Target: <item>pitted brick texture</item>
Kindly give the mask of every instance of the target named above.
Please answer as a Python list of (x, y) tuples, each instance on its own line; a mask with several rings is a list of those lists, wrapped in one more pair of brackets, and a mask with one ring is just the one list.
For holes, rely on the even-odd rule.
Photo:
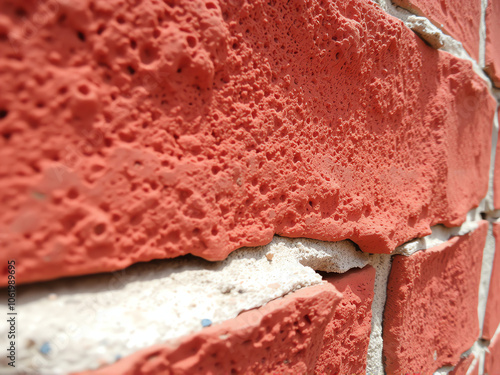
[(485, 18), (486, 30), (485, 55), (485, 69), (492, 80), (495, 86), (500, 88), (500, 3), (494, 0), (490, 0), (487, 5)]
[(320, 375), (349, 374), (366, 374), (367, 351), (370, 337), (372, 312), (371, 307), (374, 293), (375, 269), (370, 266), (361, 269), (352, 269), (345, 274), (331, 275), (326, 276), (326, 280), (342, 293), (342, 299), (336, 309), (332, 319), (326, 328), (321, 352), (316, 365), (315, 374)]
[(386, 307), (384, 313), (384, 356), (387, 374), (431, 373), (444, 365), (457, 365), (461, 354), (470, 348), (479, 336), (479, 324), (477, 311), (483, 249), (485, 244), (488, 226), (488, 222), (482, 221), (476, 230), (463, 236), (454, 237), (443, 244), (414, 254), (409, 257), (399, 255), (394, 257), (388, 283)]
[(406, 9), (415, 14), (426, 17), (445, 33), (462, 43), (464, 47), (471, 57), (477, 61), (479, 60), (479, 42), (480, 38), (479, 34), (481, 15), (481, 0), (393, 0), (393, 3)]
[(176, 347), (159, 345), (136, 353), (113, 364), (96, 371), (84, 372), (88, 375), (103, 375), (107, 374), (138, 375), (169, 374), (173, 375), (214, 374), (313, 374), (316, 361), (322, 345), (324, 331), (342, 295), (330, 284), (326, 283), (321, 285), (302, 289), (281, 299), (273, 301), (258, 309), (242, 313), (238, 317), (183, 339)]
[(0, 79), (2, 86), (0, 93), (0, 202), (0, 245), (3, 257), (18, 258), (18, 283), (119, 269), (140, 261), (191, 254), (218, 261), (239, 247), (269, 243), (273, 234), (333, 241), (350, 238), (365, 251), (388, 253), (401, 243), (429, 233), (430, 224), (458, 225), (486, 193), (494, 101), (482, 80), (474, 74), (470, 63), (430, 48), (410, 30), (369, 1), (204, 1), (172, 0), (167, 2), (111, 0), (62, 2), (4, 1), (0, 4)]
[(493, 232), (495, 239), (495, 254), (493, 262), (492, 270), (488, 293), (482, 336), (484, 339), (491, 340), (496, 330), (500, 323), (500, 224), (496, 223), (493, 226)]

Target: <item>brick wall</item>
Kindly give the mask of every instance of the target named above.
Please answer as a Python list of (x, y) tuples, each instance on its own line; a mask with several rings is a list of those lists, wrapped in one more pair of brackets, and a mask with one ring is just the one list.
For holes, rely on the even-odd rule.
[[(500, 374), (500, 256), (496, 250), (500, 233), (500, 153), (498, 149), (498, 101), (500, 97), (500, 6), (497, 0), (305, 0), (284, 1), (206, 0), (87, 0), (76, 2), (57, 0), (0, 1), (0, 157), (0, 214), (1, 284), (8, 286), (8, 260), (15, 260), (19, 315), (14, 369), (7, 358), (0, 359), (1, 374), (385, 374)], [(0, 325), (0, 344), (9, 348), (8, 325)]]

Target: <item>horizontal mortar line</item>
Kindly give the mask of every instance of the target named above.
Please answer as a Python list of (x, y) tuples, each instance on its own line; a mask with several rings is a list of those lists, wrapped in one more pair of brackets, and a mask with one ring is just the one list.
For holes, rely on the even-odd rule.
[[(42, 373), (57, 369), (63, 372), (80, 371), (91, 368), (99, 361), (113, 363), (118, 356), (122, 357), (159, 343), (174, 342), (181, 337), (200, 331), (203, 327), (201, 321), (207, 318), (213, 325), (234, 318), (243, 311), (260, 307), (273, 300), (305, 287), (323, 283), (322, 276), (315, 271), (343, 273), (353, 268), (362, 268), (369, 264), (382, 263), (394, 254), (372, 254), (360, 252), (352, 241), (327, 242), (302, 238), (296, 239), (275, 236), (272, 242), (267, 245), (236, 250), (225, 261), (211, 262), (191, 256), (136, 264), (124, 270), (111, 273), (76, 277), (20, 286), (17, 308), (23, 315), (23, 328), (19, 350), (19, 369), (28, 371), (33, 359)], [(424, 244), (435, 246), (436, 241), (444, 242), (452, 236), (466, 234), (477, 226), (478, 213), (473, 213), (462, 226), (453, 228), (435, 226)], [(75, 347), (87, 347), (85, 356), (74, 359)], [(381, 280), (378, 294), (385, 296), (386, 280)], [(42, 346), (50, 349), (53, 355), (49, 356), (39, 353)], [(0, 334), (0, 346), (6, 338), (7, 334)]]
[[(406, 26), (414, 31), (421, 39), (430, 44), (432, 48), (450, 53), (454, 56), (459, 58), (471, 61), (473, 65), (473, 69), (474, 73), (487, 83), (491, 95), (499, 99), (496, 94), (495, 96), (492, 80), (483, 70), (478, 61), (471, 57), (465, 49), (460, 41), (454, 38), (433, 24), (427, 17), (415, 14), (408, 9), (393, 5), (391, 0), (374, 0), (385, 13), (402, 21)], [(427, 31), (422, 30), (423, 33), (428, 36), (429, 39), (425, 39), (421, 33), (415, 30), (416, 25), (412, 26), (408, 20), (409, 17), (413, 17), (418, 20), (424, 20)], [(444, 44), (440, 47), (437, 47), (429, 40), (437, 37), (444, 37), (441, 41)]]

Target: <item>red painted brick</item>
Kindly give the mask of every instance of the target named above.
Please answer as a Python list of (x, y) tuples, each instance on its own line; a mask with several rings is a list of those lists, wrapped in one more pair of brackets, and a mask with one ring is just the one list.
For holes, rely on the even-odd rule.
[(342, 295), (330, 284), (326, 283), (321, 285), (302, 289), (281, 299), (275, 300), (258, 309), (242, 313), (236, 318), (213, 327), (206, 328), (201, 332), (185, 338), (176, 346), (158, 345), (138, 352), (102, 369), (81, 373), (89, 375), (119, 374), (123, 375), (184, 374), (188, 375), (199, 374), (312, 374), (322, 345), (324, 331), (331, 318)]
[[(291, 2), (173, 0), (169, 2), (106, 0), (62, 2), (47, 10), (40, 1), (26, 0), (19, 4), (0, 2), (0, 34), (9, 36), (0, 49), (0, 160), (0, 246), (2, 258), (18, 258), (17, 283), (120, 269), (136, 262), (192, 254), (211, 260), (220, 260), (239, 247), (267, 244), (274, 234), (332, 241), (350, 238), (366, 251), (390, 253), (398, 244), (429, 233), (432, 224), (459, 225), (469, 210), (480, 202), (487, 190), (491, 130), (494, 102), (483, 81), (474, 74), (470, 63), (429, 47), (398, 20), (384, 13), (376, 4), (364, 0)], [(6, 273), (1, 267), (0, 284), (6, 285)]]
[(360, 269), (352, 269), (345, 274), (329, 275), (325, 278), (330, 284), (334, 285), (337, 290), (343, 294), (342, 299), (336, 309), (333, 318), (326, 328), (321, 352), (316, 365), (315, 374), (319, 375), (328, 374), (364, 374), (366, 370), (367, 353), (371, 329), (371, 319), (372, 315), (371, 308), (374, 293), (375, 269), (370, 266)]
[(387, 302), (384, 313), (384, 355), (387, 374), (421, 373), (430, 373), (445, 365), (456, 365), (462, 353), (471, 347), (479, 335), (479, 325), (477, 313), (478, 295), (482, 257), (488, 226), (487, 221), (482, 221), (476, 230), (463, 236), (455, 237), (443, 244), (424, 251), (418, 252), (409, 257), (399, 256), (394, 257), (388, 284)]
[(467, 375), (467, 372), (473, 361), (474, 361), (475, 357), (473, 354), (470, 355), (464, 358), (460, 359), (459, 363), (457, 364), (453, 370), (449, 372), (449, 375)]
[(488, 2), (485, 19), (486, 27), (485, 63), (485, 69), (493, 81), (493, 82), (496, 87), (500, 87), (500, 37), (499, 39), (500, 31), (500, 5), (498, 1), (492, 0)]
[(487, 350), (485, 354), (484, 373), (486, 375), (500, 375), (500, 335), (496, 335), (490, 343)]
[(493, 232), (495, 239), (495, 254), (492, 268), (492, 272), (489, 287), (488, 296), (485, 314), (482, 337), (485, 339), (490, 340), (493, 336), (500, 322), (500, 224), (493, 224)]
[(426, 17), (435, 25), (446, 33), (462, 43), (469, 55), (477, 61), (479, 60), (479, 32), (481, 16), (481, 0), (393, 0), (393, 3), (411, 11), (412, 13)]

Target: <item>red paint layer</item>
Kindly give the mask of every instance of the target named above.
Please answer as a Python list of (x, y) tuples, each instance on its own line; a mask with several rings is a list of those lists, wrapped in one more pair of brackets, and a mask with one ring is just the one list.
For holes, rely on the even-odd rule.
[(492, 272), (489, 286), (487, 303), (486, 308), (482, 336), (484, 339), (491, 340), (500, 322), (500, 224), (493, 224), (493, 232), (495, 239), (495, 254), (492, 268)]
[(481, 16), (481, 0), (393, 0), (393, 3), (404, 8), (409, 10), (413, 13), (428, 18), (431, 22), (445, 33), (451, 36), (462, 43), (464, 47), (471, 57), (477, 61), (479, 60), (479, 32)]
[(324, 331), (342, 295), (330, 284), (321, 285), (302, 289), (281, 299), (275, 300), (258, 309), (242, 313), (236, 318), (206, 329), (182, 340), (177, 347), (159, 345), (143, 350), (99, 370), (81, 373), (91, 375), (119, 374), (123, 375), (184, 374), (313, 374), (316, 361), (322, 345)]
[(492, 80), (495, 86), (500, 88), (500, 41), (499, 37), (500, 33), (500, 5), (498, 1), (488, 1), (485, 18), (486, 29), (485, 62), (485, 70)]
[[(0, 3), (0, 30), (7, 38), (0, 38), (0, 134), (0, 202), (0, 246), (2, 257), (18, 258), (17, 283), (121, 269), (135, 262), (174, 257), (189, 253), (211, 260), (220, 260), (239, 247), (266, 244), (275, 234), (332, 241), (350, 238), (366, 251), (390, 253), (398, 244), (429, 233), (431, 224), (458, 225), (486, 193), (494, 102), (482, 80), (473, 73), (470, 63), (428, 47), (412, 31), (367, 0), (302, 2), (172, 0), (167, 2), (105, 0), (45, 3), (25, 0), (21, 3), (6, 1)], [(6, 273), (2, 267), (1, 284), (6, 285)]]
[(485, 375), (496, 375), (500, 374), (500, 335), (496, 335), (491, 342), (487, 349), (485, 353), (484, 372)]
[(315, 374), (322, 375), (329, 374), (366, 374), (366, 367), (367, 353), (371, 329), (371, 321), (372, 315), (371, 306), (374, 292), (375, 268), (368, 266), (362, 269), (352, 269), (345, 274), (333, 275), (328, 275), (325, 279), (344, 295), (336, 309), (332, 319), (326, 328), (323, 340), (323, 346), (316, 365)]
[(475, 231), (466, 235), (453, 238), (443, 244), (424, 251), (418, 252), (409, 257), (395, 256), (393, 261), (388, 283), (387, 301), (384, 313), (384, 355), (387, 374), (430, 373), (443, 366), (457, 364), (461, 354), (471, 347), (479, 335), (479, 325), (477, 313), (478, 297), (482, 257), (489, 223), (483, 220)]

